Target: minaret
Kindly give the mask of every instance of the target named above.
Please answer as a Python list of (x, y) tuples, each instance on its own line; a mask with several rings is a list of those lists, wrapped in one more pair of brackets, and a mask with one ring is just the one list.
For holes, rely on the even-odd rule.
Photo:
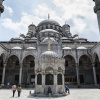
[(100, 30), (100, 0), (93, 0), (95, 3), (94, 11), (97, 15), (98, 22), (99, 28), (99, 32)]
[(0, 0), (0, 17), (2, 12), (3, 14), (4, 8), (4, 6), (2, 4), (4, 0)]

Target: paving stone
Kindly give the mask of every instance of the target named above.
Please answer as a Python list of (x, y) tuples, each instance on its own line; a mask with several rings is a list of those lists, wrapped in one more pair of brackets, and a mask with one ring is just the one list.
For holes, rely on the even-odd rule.
[(30, 90), (32, 91), (30, 92), (34, 92), (34, 90), (30, 89), (23, 89), (21, 95), (21, 97), (18, 97), (17, 92), (16, 90), (15, 97), (12, 97), (12, 91), (9, 89), (0, 89), (0, 100), (38, 100), (36, 99), (41, 100), (100, 100), (100, 89), (70, 89), (70, 94), (64, 97), (33, 97), (29, 95)]

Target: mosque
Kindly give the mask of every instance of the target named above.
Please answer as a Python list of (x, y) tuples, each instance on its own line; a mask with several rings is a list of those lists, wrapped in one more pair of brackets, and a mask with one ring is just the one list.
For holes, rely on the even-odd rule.
[[(20, 84), (22, 85), (27, 84), (31, 85), (34, 84), (35, 86), (35, 92), (36, 94), (41, 93), (45, 93), (46, 89), (47, 90), (48, 86), (50, 86), (54, 94), (59, 93), (63, 93), (65, 92), (64, 87), (65, 84), (100, 84), (100, 42), (95, 42), (89, 41), (85, 38), (79, 38), (77, 34), (73, 35), (71, 34), (70, 29), (71, 28), (68, 24), (64, 24), (62, 27), (57, 21), (53, 20), (51, 20), (48, 16), (48, 19), (41, 21), (37, 26), (33, 23), (28, 26), (28, 31), (26, 35), (22, 34), (17, 38), (12, 38), (8, 41), (1, 41), (0, 44), (0, 84), (5, 85), (9, 82), (11, 84)], [(95, 5), (94, 10), (97, 15), (99, 27), (100, 30), (100, 0), (93, 0), (95, 1)], [(2, 0), (0, 0), (0, 14), (3, 12), (4, 8), (2, 5)]]

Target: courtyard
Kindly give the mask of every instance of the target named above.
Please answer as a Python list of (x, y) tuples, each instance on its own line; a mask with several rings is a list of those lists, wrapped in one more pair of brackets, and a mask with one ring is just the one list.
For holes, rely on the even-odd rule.
[(21, 95), (21, 97), (19, 97), (17, 96), (17, 92), (15, 93), (15, 97), (12, 97), (12, 93), (11, 89), (1, 89), (0, 92), (0, 100), (38, 100), (36, 99), (43, 100), (50, 100), (48, 99), (53, 100), (100, 100), (100, 89), (70, 89), (70, 94), (64, 97), (33, 97), (29, 95), (30, 90), (32, 91), (30, 92), (34, 92), (34, 90), (30, 89), (23, 89)]

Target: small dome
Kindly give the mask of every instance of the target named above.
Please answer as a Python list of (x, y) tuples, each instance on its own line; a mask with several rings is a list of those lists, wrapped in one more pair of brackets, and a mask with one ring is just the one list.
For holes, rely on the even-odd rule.
[(61, 48), (64, 49), (72, 49), (69, 47), (63, 47), (65, 48)]
[(83, 46), (76, 48), (78, 49), (88, 49), (85, 47), (81, 47)]
[(55, 52), (51, 51), (46, 51), (42, 53), (41, 56), (43, 58), (58, 58), (58, 56)]
[(26, 49), (33, 49), (33, 50), (37, 48), (33, 47), (29, 47)]
[(11, 49), (23, 49), (21, 47), (17, 46), (16, 46)]
[(37, 27), (33, 24), (34, 23), (31, 24), (27, 27), (33, 26)]
[(54, 20), (53, 20), (47, 19), (49, 20), (44, 20), (37, 25), (39, 26), (48, 25), (48, 24), (52, 25), (56, 25), (60, 26), (60, 24)]
[(36, 40), (38, 38), (35, 37), (30, 38)]
[(23, 34), (19, 34), (21, 35), (19, 36), (24, 38), (26, 36)]
[(28, 34), (25, 36), (30, 38), (30, 35)]
[(69, 39), (66, 37), (62, 37), (61, 39), (63, 40), (64, 39)]

